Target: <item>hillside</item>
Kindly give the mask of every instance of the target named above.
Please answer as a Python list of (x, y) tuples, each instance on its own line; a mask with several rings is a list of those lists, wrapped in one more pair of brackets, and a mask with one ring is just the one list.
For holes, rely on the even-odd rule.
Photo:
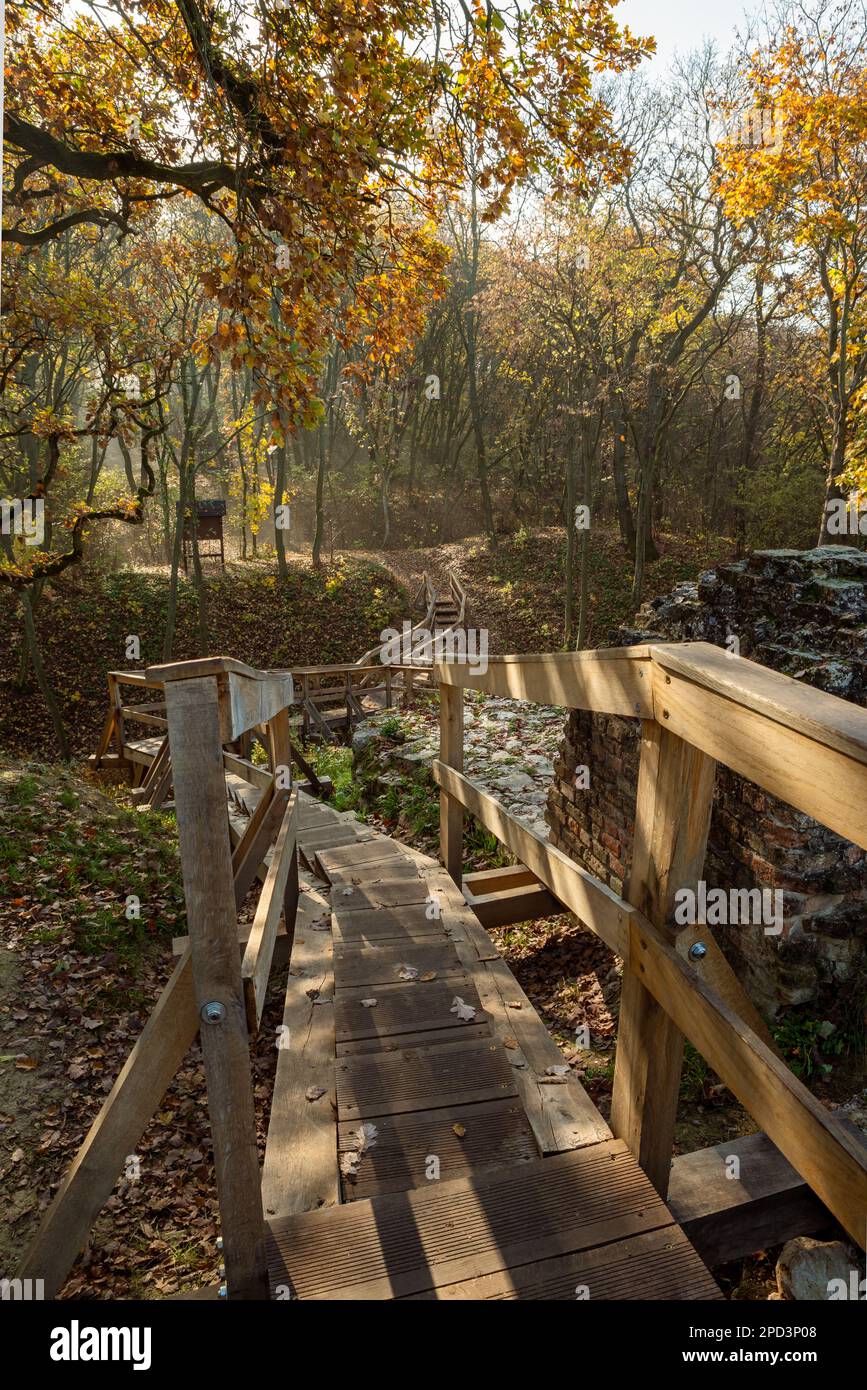
[[(383, 553), (361, 552), (371, 561), (380, 560), (414, 597), (425, 571), (443, 587), (449, 566), (454, 567), (467, 592), (469, 621), (475, 626), (488, 629), (490, 653), (556, 650), (563, 646), (565, 587), (563, 567), (565, 537), (563, 527), (523, 528), (514, 535), (500, 537), (495, 551), (484, 537), (474, 537), (433, 548), (388, 551)], [(632, 562), (623, 549), (615, 530), (593, 534), (590, 552), (591, 567), (590, 586), (591, 608), (590, 647), (610, 645), (612, 630), (631, 619)], [(660, 558), (646, 567), (645, 599), (668, 593), (678, 582), (693, 578), (716, 563), (732, 557), (734, 545), (728, 539), (661, 533), (658, 537)]]
[[(399, 621), (409, 610), (409, 601), (398, 581), (371, 559), (341, 556), (318, 572), (299, 557), (291, 563), (287, 583), (280, 584), (271, 568), (260, 565), (228, 566), (224, 574), (206, 580), (211, 638), (209, 654), (228, 654), (263, 668), (354, 660), (375, 642), (383, 628)], [(160, 661), (169, 585), (167, 572), (124, 571), (106, 576), (82, 569), (70, 571), (42, 595), (36, 621), (45, 666), (64, 718), (73, 753), (85, 755), (93, 751), (106, 714), (105, 672)], [(57, 757), (51, 724), (29, 667), (23, 688), (16, 685), (24, 640), (13, 597), (0, 593), (0, 619), (11, 638), (0, 648), (0, 747), (15, 755)], [(193, 582), (181, 579), (174, 659), (200, 656)], [(140, 638), (141, 662), (126, 658), (126, 637), (132, 633)]]

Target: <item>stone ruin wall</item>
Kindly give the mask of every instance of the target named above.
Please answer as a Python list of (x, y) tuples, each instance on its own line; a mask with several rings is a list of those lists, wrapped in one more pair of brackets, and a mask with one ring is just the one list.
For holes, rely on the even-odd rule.
[[(729, 926), (714, 929), (745, 987), (765, 1014), (816, 999), (827, 986), (858, 992), (867, 971), (867, 862), (864, 851), (719, 765), (704, 878), (710, 888), (771, 888), (783, 891), (784, 927), (780, 937), (766, 936), (759, 926)], [(721, 565), (642, 608), (634, 627), (612, 635), (614, 646), (656, 641), (704, 640), (723, 647), (731, 634), (738, 638), (741, 655), (863, 706), (867, 704), (867, 553), (844, 547), (825, 547), (807, 551), (760, 551), (737, 563)], [(546, 813), (552, 842), (621, 894), (629, 872), (639, 757), (639, 720), (571, 711), (555, 768)], [(575, 769), (582, 764), (589, 768), (589, 786), (582, 790), (575, 786)]]

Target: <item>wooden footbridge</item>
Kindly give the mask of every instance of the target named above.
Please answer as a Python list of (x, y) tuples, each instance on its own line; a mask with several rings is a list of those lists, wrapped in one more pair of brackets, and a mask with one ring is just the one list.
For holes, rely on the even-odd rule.
[[(408, 640), (417, 649), (412, 663), (382, 660), (388, 641), (381, 641), (354, 662), (291, 668), (294, 685), (291, 722), (293, 760), (318, 795), (321, 791), (317, 777), (304, 758), (299, 745), (320, 741), (337, 744), (341, 735), (349, 742), (353, 728), (362, 720), (400, 703), (409, 705), (417, 688), (431, 688), (433, 660), (430, 652), (424, 649), (424, 637), (435, 633), (443, 637), (463, 630), (467, 603), (465, 591), (457, 576), (450, 570), (446, 590), (437, 589), (426, 572), (414, 601), (424, 603), (424, 617), (417, 623), (406, 622)], [(123, 690), (162, 690), (161, 683), (150, 680), (146, 672), (117, 670), (108, 673), (109, 707), (99, 747), (91, 762), (98, 768), (120, 763), (130, 774), (144, 804), (161, 806), (167, 792), (167, 724), (164, 700), (130, 702)], [(241, 740), (245, 754), (249, 751), (250, 735)], [(145, 729), (130, 738), (129, 725)], [(153, 727), (162, 731), (159, 735), (146, 732)]]
[[(492, 658), (484, 676), (447, 663), (432, 668), (441, 697), (440, 810), (442, 865), (316, 801), (288, 780), (291, 681), (222, 657), (149, 669), (145, 678), (164, 691), (168, 740), (161, 776), (173, 786), (189, 924), (174, 973), (42, 1223), (19, 1272), (56, 1293), (196, 1034), (202, 1043), (221, 1217), (227, 1296), (245, 1299), (719, 1299), (709, 1266), (835, 1221), (863, 1245), (867, 1212), (867, 1161), (860, 1137), (817, 1101), (779, 1058), (706, 926), (672, 926), (674, 892), (701, 878), (717, 760), (861, 846), (867, 846), (867, 712), (701, 643), (561, 655)], [(519, 822), (462, 771), (464, 686), (498, 695), (640, 718), (642, 743), (631, 882), (623, 899)], [(484, 928), (565, 909), (574, 912), (624, 963), (611, 1125), (595, 1109)], [(756, 1135), (672, 1160), (683, 1038), (688, 1038), (757, 1121)], [(264, 1160), (258, 1154), (248, 1040), (259, 1024), (272, 962), (288, 951), (290, 964)], [(462, 829), (468, 813), (494, 833), (519, 861), (514, 868), (462, 876)], [(254, 766), (239, 749), (254, 729), (268, 746), (269, 767)], [(253, 923), (239, 932), (237, 911), (257, 877), (262, 883)]]

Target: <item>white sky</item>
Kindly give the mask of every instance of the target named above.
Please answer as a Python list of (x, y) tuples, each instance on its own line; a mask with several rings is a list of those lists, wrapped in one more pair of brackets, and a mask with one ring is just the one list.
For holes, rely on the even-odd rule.
[(668, 66), (676, 51), (684, 54), (701, 46), (705, 37), (714, 39), (723, 52), (729, 47), (746, 14), (757, 13), (761, 7), (761, 0), (623, 0), (613, 8), (617, 23), (627, 24), (635, 34), (653, 34), (657, 40), (657, 55), (652, 61), (641, 64), (643, 69), (658, 72)]

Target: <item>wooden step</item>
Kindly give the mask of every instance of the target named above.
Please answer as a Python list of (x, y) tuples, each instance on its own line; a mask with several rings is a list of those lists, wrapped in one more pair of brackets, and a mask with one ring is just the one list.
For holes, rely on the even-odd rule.
[[(392, 1299), (418, 1296), (476, 1298), (576, 1298), (577, 1286), (585, 1285), (591, 1301), (600, 1297), (720, 1299), (715, 1283), (622, 1141), (614, 1140), (583, 1149), (448, 1181), (431, 1181), (413, 1190), (394, 1192), (269, 1222), (268, 1251), (272, 1285), (308, 1299)], [(358, 1171), (364, 1173), (365, 1154)]]
[(401, 983), (400, 970), (406, 965), (419, 972), (416, 980), (433, 970), (443, 976), (465, 974), (464, 968), (454, 945), (442, 938), (433, 938), (429, 945), (426, 938), (418, 943), (384, 943), (380, 949), (374, 945), (350, 949), (342, 943), (334, 945), (334, 963), (339, 987)]
[(476, 1101), (516, 1096), (517, 1092), (509, 1062), (501, 1045), (492, 1040), (468, 1041), (460, 1045), (441, 1044), (429, 1047), (406, 1048), (395, 1052), (381, 1052), (339, 1059), (336, 1066), (338, 1117), (340, 1121), (353, 1119), (374, 1120), (381, 1115), (392, 1115), (426, 1109), (455, 1106)]
[[(539, 1157), (531, 1130), (518, 1099), (508, 1098), (463, 1105), (452, 1109), (438, 1109), (378, 1118), (375, 1144), (364, 1151), (354, 1181), (344, 1184), (345, 1199), (355, 1201), (380, 1194), (430, 1186), (430, 1155), (437, 1157), (439, 1178), (444, 1181), (500, 1166), (530, 1162)], [(358, 1122), (347, 1121), (339, 1125), (339, 1147), (341, 1154), (357, 1149)]]
[[(375, 992), (376, 1004), (371, 1006), (362, 1002), (371, 998), (369, 985), (341, 989), (334, 1002), (335, 1029), (338, 1042), (371, 1038), (385, 1038), (437, 1029), (454, 1029), (465, 1034), (471, 1034), (474, 1027), (487, 1020), (476, 990), (468, 975), (458, 975), (430, 982), (417, 982), (411, 989), (399, 984), (378, 985)], [(476, 1019), (463, 1023), (451, 1009), (456, 995), (476, 1010)]]

